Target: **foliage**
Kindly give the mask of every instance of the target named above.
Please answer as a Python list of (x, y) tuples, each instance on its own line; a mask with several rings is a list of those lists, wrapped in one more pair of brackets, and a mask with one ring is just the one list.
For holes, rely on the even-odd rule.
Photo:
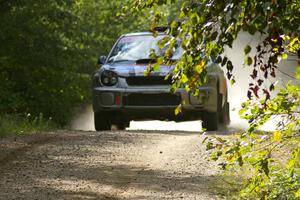
[(65, 125), (71, 117), (73, 109), (83, 103), (90, 100), (90, 76), (97, 68), (97, 58), (102, 54), (107, 54), (117, 37), (121, 34), (137, 27), (143, 28), (141, 16), (137, 21), (132, 17), (123, 22), (115, 18), (116, 13), (124, 1), (120, 0), (113, 1), (105, 0), (101, 1), (93, 0), (84, 1), (80, 0), (71, 1), (53, 0), (28, 0), (24, 1), (14, 0), (0, 0), (0, 41), (1, 45), (0, 52), (0, 114), (24, 115), (24, 113), (29, 113), (33, 116), (39, 116), (42, 112), (45, 118), (51, 118), (60, 125)]
[(48, 131), (58, 127), (56, 127), (56, 126), (51, 119), (45, 119), (41, 113), (38, 117), (34, 117), (29, 114), (23, 116), (15, 115), (1, 115), (0, 128), (0, 138), (5, 136), (12, 135), (19, 135), (35, 133), (42, 131)]
[[(243, 65), (251, 67), (252, 71), (248, 94), (249, 101), (244, 103), (240, 114), (250, 123), (250, 128), (235, 140), (227, 140), (217, 137), (208, 140), (207, 147), (215, 161), (221, 158), (224, 169), (234, 166), (250, 166), (251, 177), (241, 192), (241, 198), (268, 199), (293, 199), (300, 198), (299, 171), (299, 154), (300, 148), (299, 141), (299, 110), (300, 106), (299, 85), (289, 84), (278, 93), (272, 100), (271, 93), (276, 87), (271, 77), (276, 77), (276, 69), (280, 61), (287, 58), (290, 53), (300, 57), (299, 31), (300, 27), (300, 5), (298, 1), (278, 0), (241, 1), (233, 0), (224, 1), (214, 0), (132, 0), (130, 5), (122, 12), (143, 12), (150, 8), (156, 9), (162, 5), (175, 5), (180, 8), (180, 13), (168, 25), (168, 37), (162, 43), (169, 43), (169, 49), (162, 59), (166, 63), (170, 62), (172, 49), (179, 38), (184, 53), (180, 61), (176, 65), (172, 76), (177, 81), (172, 87), (172, 91), (180, 87), (184, 87), (197, 93), (197, 87), (206, 81), (206, 64), (212, 61), (220, 64), (227, 72), (227, 78), (234, 84), (235, 78), (232, 72), (234, 67), (230, 59), (223, 54), (226, 47), (231, 47), (240, 32), (247, 32), (253, 35), (260, 34), (262, 39), (255, 48), (248, 45), (244, 47), (245, 60)], [(279, 118), (278, 131), (271, 133), (257, 132), (257, 128), (274, 118)], [(162, 15), (158, 11), (152, 23), (152, 30), (155, 36), (154, 26), (162, 24)], [(300, 73), (298, 68), (298, 78)], [(279, 155), (284, 152), (284, 156)]]
[[(249, 101), (243, 104), (243, 108), (240, 110), (240, 114), (249, 121), (250, 127), (247, 132), (243, 133), (240, 137), (234, 140), (225, 140), (217, 137), (209, 140), (207, 144), (208, 150), (212, 151), (212, 158), (215, 160), (221, 159), (223, 170), (237, 165), (242, 166), (251, 166), (250, 170), (252, 175), (241, 194), (246, 199), (250, 197), (257, 198), (280, 199), (294, 199), (299, 197), (297, 193), (300, 188), (300, 158), (299, 154), (300, 146), (299, 134), (300, 116), (298, 111), (300, 104), (300, 87), (288, 84), (287, 88), (281, 89), (277, 96), (266, 103), (264, 99), (258, 102)], [(257, 128), (272, 119), (278, 121), (277, 130), (274, 133), (256, 132)]]

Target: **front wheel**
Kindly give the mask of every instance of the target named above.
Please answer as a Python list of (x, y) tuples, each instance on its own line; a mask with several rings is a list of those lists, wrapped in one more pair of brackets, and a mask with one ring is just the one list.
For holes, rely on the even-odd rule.
[(208, 112), (204, 114), (206, 115), (202, 117), (203, 125), (206, 129), (208, 131), (216, 131), (218, 128), (219, 123), (218, 112)]
[(220, 94), (219, 93), (218, 100), (218, 106), (219, 118), (219, 122), (224, 125), (228, 125), (230, 122), (230, 105), (228, 101), (227, 102), (227, 97), (225, 97), (225, 102), (223, 107), (222, 105), (223, 99), (224, 97)]
[(124, 130), (128, 127), (129, 127), (130, 122), (125, 120), (120, 120), (122, 121), (118, 121), (114, 124), (117, 126), (118, 130)]
[(217, 97), (217, 101), (216, 106), (217, 104), (217, 108), (216, 112), (204, 112), (206, 113), (202, 116), (203, 126), (208, 131), (216, 131), (218, 129), (219, 123), (220, 122), (222, 121), (222, 117), (220, 112), (222, 108), (222, 95), (218, 93)]
[(112, 125), (110, 121), (110, 117), (106, 115), (108, 115), (109, 114), (102, 112), (95, 112), (94, 115), (94, 122), (95, 130), (98, 131), (111, 130), (111, 125)]
[(226, 102), (224, 106), (223, 107), (222, 109), (221, 107), (219, 118), (219, 122), (225, 125), (228, 125), (230, 122), (230, 106), (229, 102)]
[(230, 123), (230, 106), (229, 102), (226, 102), (224, 108), (222, 109), (224, 109), (223, 113), (224, 111), (223, 118), (224, 119), (223, 122), (225, 125), (229, 125)]

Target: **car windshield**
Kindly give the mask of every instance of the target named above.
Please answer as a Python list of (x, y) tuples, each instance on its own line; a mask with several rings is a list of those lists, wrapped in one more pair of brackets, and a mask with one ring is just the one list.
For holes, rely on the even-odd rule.
[[(164, 48), (160, 49), (157, 45), (158, 41), (162, 39), (167, 36), (161, 35), (154, 37), (150, 35), (143, 35), (141, 36), (128, 36), (122, 37), (119, 41), (115, 46), (107, 62), (135, 61), (143, 59), (149, 59), (149, 58), (151, 50), (152, 48), (158, 56), (163, 56), (165, 51), (169, 47), (167, 43)], [(177, 60), (179, 59), (182, 54), (182, 50), (180, 47), (179, 42), (178, 42), (173, 50), (173, 55), (172, 59)]]

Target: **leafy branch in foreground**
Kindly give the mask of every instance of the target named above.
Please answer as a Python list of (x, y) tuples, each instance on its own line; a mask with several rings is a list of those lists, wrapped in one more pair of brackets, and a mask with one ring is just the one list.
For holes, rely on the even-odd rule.
[[(182, 58), (176, 65), (173, 73), (176, 80), (171, 89), (175, 90), (179, 87), (184, 87), (196, 92), (198, 86), (206, 81), (206, 63), (211, 62), (219, 63), (227, 72), (227, 77), (233, 84), (235, 80), (233, 70), (233, 63), (224, 53), (226, 47), (232, 48), (233, 42), (237, 39), (239, 32), (246, 32), (252, 35), (261, 35), (262, 39), (254, 49), (247, 44), (244, 49), (244, 64), (251, 67), (252, 71), (249, 75), (252, 80), (249, 84), (248, 101), (244, 103), (240, 113), (250, 123), (250, 128), (234, 140), (226, 140), (216, 137), (207, 141), (207, 147), (214, 160), (222, 159), (222, 168), (226, 169), (233, 166), (246, 166), (250, 168), (250, 178), (241, 192), (241, 198), (278, 199), (293, 199), (300, 198), (300, 189), (299, 152), (300, 147), (299, 130), (300, 120), (299, 112), (300, 104), (299, 85), (289, 84), (279, 92), (275, 98), (270, 97), (275, 88), (275, 82), (270, 82), (276, 75), (276, 70), (280, 61), (288, 58), (292, 54), (300, 58), (300, 44), (299, 40), (300, 20), (300, 3), (295, 0), (262, 0), (254, 1), (244, 0), (240, 1), (232, 0), (221, 1), (217, 0), (132, 0), (130, 5), (124, 11), (143, 12), (148, 9), (153, 9), (162, 5), (175, 5), (179, 8), (180, 12), (173, 20), (169, 21), (168, 40), (163, 42), (173, 43), (177, 40), (181, 40), (181, 46), (184, 51)], [(278, 131), (273, 133), (259, 132), (258, 128), (270, 120), (274, 120), (275, 117), (278, 122)], [(151, 31), (155, 32), (154, 25), (161, 25), (162, 13), (156, 13), (156, 17), (152, 24)], [(167, 63), (170, 57), (166, 54), (162, 59)], [(299, 66), (296, 77), (300, 77)]]
[[(276, 97), (268, 101), (266, 106), (264, 100), (254, 103), (250, 101), (243, 103), (243, 107), (240, 111), (241, 116), (249, 121), (251, 127), (238, 138), (234, 140), (225, 140), (217, 137), (208, 139), (207, 148), (211, 153), (213, 160), (222, 160), (221, 166), (226, 169), (236, 165), (250, 167), (250, 171), (251, 177), (242, 192), (242, 196), (249, 199), (249, 192), (253, 198), (283, 199), (294, 199), (299, 197), (300, 182), (300, 171), (299, 167), (300, 163), (299, 157), (300, 147), (300, 135), (299, 131), (300, 121), (299, 109), (300, 105), (300, 87), (288, 84), (285, 88), (280, 91)], [(257, 132), (257, 129), (270, 120), (274, 120), (278, 121), (277, 126), (277, 131), (271, 133), (261, 132)]]

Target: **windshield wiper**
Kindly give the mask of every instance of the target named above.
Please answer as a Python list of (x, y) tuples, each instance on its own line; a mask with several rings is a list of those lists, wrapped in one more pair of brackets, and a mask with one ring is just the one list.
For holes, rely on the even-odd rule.
[(108, 63), (114, 63), (121, 62), (134, 61), (132, 60), (121, 59), (119, 60), (109, 60)]

